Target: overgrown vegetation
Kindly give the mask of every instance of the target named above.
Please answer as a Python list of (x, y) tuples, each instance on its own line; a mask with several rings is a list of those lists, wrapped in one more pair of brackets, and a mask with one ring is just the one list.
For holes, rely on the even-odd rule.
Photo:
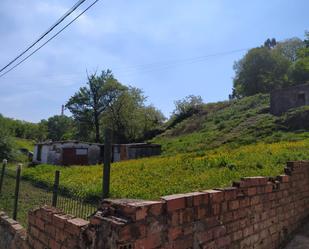
[[(177, 124), (172, 128), (168, 129), (159, 136), (151, 141), (162, 144), (164, 153), (167, 155), (180, 153), (197, 152), (203, 152), (223, 145), (227, 145), (233, 148), (243, 145), (255, 143), (263, 141), (267, 143), (282, 141), (287, 141), (300, 140), (309, 137), (308, 131), (306, 107), (302, 107), (292, 110), (282, 117), (277, 117), (269, 114), (269, 95), (265, 94), (260, 94), (243, 98), (239, 100), (234, 100), (216, 103), (207, 104), (197, 113)], [(295, 118), (297, 122), (293, 121)]]
[[(245, 145), (235, 149), (225, 146), (209, 151), (200, 151), (193, 153), (178, 154), (173, 156), (165, 156), (136, 160), (126, 161), (112, 164), (111, 171), (111, 193), (112, 197), (154, 199), (164, 195), (226, 186), (230, 185), (233, 180), (237, 180), (243, 176), (253, 176), (257, 175), (270, 176), (278, 175), (283, 172), (283, 168), (286, 161), (295, 160), (308, 159), (309, 155), (308, 147), (309, 145), (309, 138), (302, 141), (286, 142), (280, 142), (271, 144), (263, 143), (258, 143), (254, 145)], [(101, 193), (102, 166), (80, 166), (66, 167), (47, 165), (41, 165), (34, 168), (25, 168), (23, 172), (23, 177), (37, 184), (41, 184), (51, 188), (53, 183), (54, 170), (61, 170), (61, 178), (60, 183), (62, 190), (68, 190), (73, 195), (83, 196), (87, 198), (99, 198)]]

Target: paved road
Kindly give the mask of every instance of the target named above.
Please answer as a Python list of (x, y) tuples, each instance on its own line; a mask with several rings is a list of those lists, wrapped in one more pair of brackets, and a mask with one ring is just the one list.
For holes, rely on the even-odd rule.
[(309, 249), (309, 223), (308, 221), (294, 237), (292, 241), (284, 248), (286, 249)]

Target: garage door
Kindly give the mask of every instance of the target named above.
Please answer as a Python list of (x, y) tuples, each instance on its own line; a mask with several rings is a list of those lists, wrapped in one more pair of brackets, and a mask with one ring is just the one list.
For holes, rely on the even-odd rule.
[(63, 151), (63, 155), (62, 164), (65, 165), (87, 165), (88, 163), (88, 149), (67, 148), (66, 148), (64, 148)]

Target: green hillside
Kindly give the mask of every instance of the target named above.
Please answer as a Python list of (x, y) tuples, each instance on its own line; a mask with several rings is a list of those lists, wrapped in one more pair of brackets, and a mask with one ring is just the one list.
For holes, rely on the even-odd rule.
[[(154, 199), (163, 195), (201, 190), (211, 188), (229, 186), (233, 181), (245, 176), (275, 176), (282, 173), (285, 163), (290, 160), (309, 160), (309, 154), (308, 148), (309, 142), (308, 122), (309, 114), (309, 107), (296, 108), (279, 118), (269, 114), (269, 95), (257, 95), (239, 100), (229, 101), (205, 105), (198, 113), (180, 122), (172, 127), (173, 119), (166, 123), (165, 131), (152, 141), (163, 144), (163, 152), (162, 156), (113, 163), (111, 169), (111, 197), (120, 197), (150, 199)], [(67, 167), (47, 165), (40, 165), (32, 168), (25, 168), (23, 172), (24, 178), (42, 186), (52, 188), (54, 173), (55, 169), (61, 170), (60, 188), (67, 193), (84, 197), (88, 199), (99, 198), (101, 192), (102, 176), (102, 165), (88, 166), (75, 166)]]
[[(254, 96), (248, 97), (242, 99), (208, 104), (204, 105), (198, 113), (178, 123), (171, 128), (166, 128), (162, 134), (151, 141), (162, 144), (164, 153), (167, 155), (179, 153), (196, 152), (200, 152), (219, 147), (223, 145), (233, 148), (243, 145), (251, 144), (259, 142), (264, 142), (269, 143), (281, 141), (291, 141), (300, 140), (309, 137), (309, 106), (302, 107), (291, 110), (283, 116), (279, 117), (274, 116), (269, 113), (270, 105), (269, 95), (258, 94)], [(170, 126), (170, 123), (165, 126)]]

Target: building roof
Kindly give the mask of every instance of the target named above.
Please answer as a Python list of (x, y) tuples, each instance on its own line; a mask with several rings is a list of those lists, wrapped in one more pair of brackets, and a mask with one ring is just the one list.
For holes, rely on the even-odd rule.
[(45, 145), (62, 144), (72, 143), (79, 144), (85, 144), (94, 145), (103, 146), (103, 144), (97, 143), (86, 142), (75, 140), (69, 140), (57, 141), (53, 141), (49, 140), (47, 141), (38, 143), (35, 145)]
[[(86, 142), (75, 140), (69, 140), (57, 141), (53, 141), (49, 140), (44, 142), (36, 143), (36, 145), (45, 145), (62, 144), (72, 143), (79, 144), (86, 144), (93, 145), (104, 146), (104, 144), (96, 143)], [(136, 147), (160, 147), (162, 146), (158, 144), (144, 143), (130, 143), (128, 144), (113, 144), (113, 146), (119, 146)]]
[(274, 94), (282, 92), (290, 91), (291, 90), (300, 88), (298, 89), (300, 89), (309, 87), (309, 83), (304, 83), (306, 84), (301, 84), (292, 86), (286, 87), (280, 89), (276, 89), (272, 91), (271, 90), (271, 95)]

